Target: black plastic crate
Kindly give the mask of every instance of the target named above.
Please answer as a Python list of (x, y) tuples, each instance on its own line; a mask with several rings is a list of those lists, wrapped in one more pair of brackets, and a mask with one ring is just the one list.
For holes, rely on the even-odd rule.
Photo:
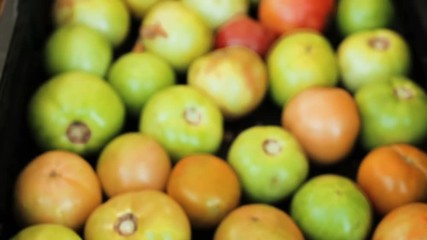
[[(37, 86), (48, 78), (43, 65), (43, 48), (48, 36), (52, 31), (51, 12), (52, 0), (5, 0), (4, 11), (0, 18), (0, 239), (7, 239), (20, 230), (15, 221), (12, 210), (12, 192), (15, 179), (21, 169), (41, 151), (32, 142), (27, 123), (26, 113), (28, 101)], [(427, 2), (423, 0), (411, 0), (405, 1), (395, 0), (397, 15), (393, 28), (400, 32), (410, 44), (413, 56), (413, 66), (410, 77), (427, 90)], [(257, 124), (279, 124), (280, 114), (271, 102), (267, 98), (259, 109), (241, 121), (226, 124), (226, 131), (233, 136), (250, 126)], [(335, 172), (353, 178), (355, 177), (357, 167), (362, 157), (366, 152), (356, 147), (352, 154), (344, 161), (327, 168), (317, 168), (310, 165), (310, 176), (326, 172)], [(194, 231), (192, 239), (211, 239), (213, 229), (204, 231)], [(116, 56), (131, 49), (135, 36), (130, 35), (128, 42), (115, 52)], [(330, 36), (333, 44), (338, 44), (340, 40), (332, 24), (326, 34)], [(225, 140), (218, 154), (224, 157), (231, 140)], [(288, 200), (277, 204), (287, 211)], [(133, 123), (128, 124), (130, 130), (137, 130), (132, 128)], [(421, 147), (427, 151), (427, 142)], [(140, 23), (134, 21), (134, 26)]]

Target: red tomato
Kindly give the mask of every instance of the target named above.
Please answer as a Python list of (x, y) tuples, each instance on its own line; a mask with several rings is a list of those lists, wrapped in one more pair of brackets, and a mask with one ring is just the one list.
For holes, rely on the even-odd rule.
[(307, 28), (319, 31), (323, 31), (335, 7), (335, 0), (264, 0), (259, 2), (258, 15), (261, 23), (273, 30), (279, 33), (286, 33), (298, 28)]
[(227, 21), (224, 25), (219, 27), (216, 33), (215, 38), (215, 48), (221, 48), (229, 46), (236, 45), (247, 47), (255, 51), (261, 56), (265, 56), (267, 53), (270, 47), (277, 38), (278, 34), (266, 27), (258, 21), (246, 15), (239, 15)]

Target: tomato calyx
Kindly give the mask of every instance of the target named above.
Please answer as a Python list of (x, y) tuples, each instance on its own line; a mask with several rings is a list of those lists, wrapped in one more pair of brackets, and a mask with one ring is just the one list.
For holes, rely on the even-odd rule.
[(376, 50), (380, 51), (384, 51), (388, 49), (390, 45), (390, 41), (387, 38), (380, 36), (376, 37), (370, 38), (368, 42), (369, 46)]
[(126, 213), (118, 218), (114, 226), (115, 231), (121, 236), (129, 236), (135, 233), (136, 232), (138, 227), (137, 222), (137, 218), (134, 214), (130, 213)]
[(187, 123), (191, 125), (199, 125), (201, 121), (202, 117), (201, 113), (194, 107), (190, 107), (186, 109), (185, 108), (184, 114), (184, 118)]
[(277, 140), (273, 139), (266, 139), (263, 143), (263, 151), (268, 155), (273, 156), (277, 155), (282, 151), (282, 147), (280, 143)]
[(53, 170), (49, 173), (49, 177), (52, 178), (60, 177), (61, 176), (57, 171)]
[(405, 87), (395, 87), (394, 90), (395, 95), (399, 98), (397, 99), (406, 100), (411, 99), (415, 97), (415, 93), (412, 89)]
[(91, 136), (91, 131), (88, 126), (84, 123), (79, 121), (73, 121), (68, 127), (66, 131), (66, 134), (69, 141), (75, 144), (86, 144), (89, 140)]

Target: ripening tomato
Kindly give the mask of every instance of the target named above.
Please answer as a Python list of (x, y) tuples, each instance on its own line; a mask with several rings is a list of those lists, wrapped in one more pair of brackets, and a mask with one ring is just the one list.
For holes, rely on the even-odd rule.
[(43, 153), (35, 158), (22, 170), (17, 179), (14, 191), (14, 199), (16, 212), (20, 221), (25, 225), (30, 225), (40, 223), (53, 223), (62, 224), (70, 228), (77, 230), (81, 228), (89, 215), (102, 201), (102, 192), (100, 183), (94, 170), (90, 164), (80, 156), (71, 152), (60, 150), (52, 150)]
[(237, 15), (226, 22), (218, 28), (215, 34), (215, 48), (221, 48), (229, 46), (235, 46), (235, 45), (247, 47), (253, 50), (263, 57), (265, 56), (274, 42), (278, 38), (278, 34), (273, 31), (265, 26), (257, 19), (255, 19), (247, 15)]
[(311, 29), (319, 31), (323, 31), (326, 26), (335, 7), (335, 0), (263, 0), (259, 2), (258, 16), (262, 24), (279, 33), (287, 33), (299, 28)]
[(278, 208), (271, 205), (259, 203), (253, 203), (240, 206), (227, 215), (217, 228), (214, 235), (214, 240), (254, 240), (258, 239), (279, 240), (287, 239), (290, 240), (300, 240), (304, 239), (302, 232), (292, 218), (285, 212)]
[(84, 229), (84, 240), (122, 240), (127, 239), (132, 240), (147, 239), (164, 240), (168, 239), (179, 240), (187, 240), (191, 239), (191, 227), (188, 219), (181, 206), (164, 192), (156, 190), (144, 190), (122, 193), (111, 198), (94, 210), (90, 215)]
[(343, 89), (338, 87), (311, 87), (301, 92), (291, 99), (284, 107), (282, 113), (282, 123), (283, 127), (291, 132), (301, 144), (304, 150), (312, 161), (321, 164), (332, 164), (343, 160), (351, 151), (356, 142), (360, 130), (361, 122), (356, 102), (350, 93)]
[(104, 148), (99, 156), (96, 167), (96, 171), (99, 177), (103, 189), (107, 196), (111, 197), (121, 193), (132, 191), (148, 189), (159, 190), (165, 190), (167, 181), (171, 170), (171, 161), (165, 149), (153, 138), (139, 132), (129, 132), (120, 135), (109, 142)]
[(237, 175), (229, 164), (225, 160), (210, 154), (194, 154), (179, 160), (172, 170), (167, 186), (167, 193), (183, 207), (188, 216), (193, 227), (198, 228), (207, 228), (216, 226), (229, 212), (238, 206), (241, 194), (239, 181)]
[(393, 144), (378, 147), (370, 151), (362, 160), (357, 173), (357, 182), (368, 196), (377, 212), (383, 215), (398, 207), (412, 202), (427, 201), (427, 180), (426, 176), (427, 170), (427, 154), (420, 149), (412, 145), (406, 144)]
[(391, 239), (410, 240), (422, 240), (426, 239), (427, 233), (427, 204), (419, 202), (414, 202), (399, 207), (393, 210), (386, 215), (384, 217), (379, 223), (374, 230), (373, 236), (372, 240), (387, 240)]

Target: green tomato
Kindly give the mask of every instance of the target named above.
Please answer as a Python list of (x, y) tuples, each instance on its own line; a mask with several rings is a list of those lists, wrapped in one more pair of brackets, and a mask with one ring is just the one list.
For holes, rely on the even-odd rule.
[(122, 98), (126, 106), (130, 116), (135, 117), (133, 118), (139, 117), (142, 107), (152, 94), (168, 86), (175, 84), (176, 80), (175, 73), (173, 69), (166, 61), (154, 54), (147, 52), (143, 52), (139, 53), (128, 53), (123, 55), (114, 62), (111, 68), (107, 79)]
[(155, 53), (170, 63), (174, 69), (180, 72), (185, 72), (189, 66), (197, 57), (201, 56), (210, 51), (213, 44), (213, 31), (203, 19), (200, 15), (186, 5), (181, 1), (161, 1), (153, 6), (150, 11), (146, 14), (141, 24), (141, 40), (146, 51)]
[(379, 28), (384, 28), (390, 26), (394, 18), (394, 8), (393, 1), (389, 0), (339, 0), (337, 8), (337, 17), (336, 19), (338, 28), (343, 36), (346, 36), (359, 31), (368, 30)]
[(308, 87), (317, 86), (333, 86), (337, 84), (339, 72), (336, 56), (331, 44), (324, 36), (315, 32), (307, 31), (300, 31), (285, 36), (278, 40), (271, 50), (267, 58), (267, 65), (270, 78), (270, 94), (276, 104), (280, 107), (284, 105), (295, 95)]
[(309, 167), (308, 161), (301, 147), (295, 138), (283, 128), (276, 126), (254, 126), (243, 131), (232, 143), (229, 150), (227, 158), (230, 164), (236, 172), (241, 182), (243, 190), (252, 201), (268, 203), (274, 203), (284, 199), (292, 194), (304, 181), (308, 175)]
[(10, 239), (12, 240), (82, 240), (82, 238), (75, 232), (71, 229), (59, 224), (49, 224), (38, 224), (29, 226), (19, 231), (15, 236)]
[(123, 103), (118, 95), (110, 85), (104, 80), (94, 75), (82, 72), (74, 71), (61, 74), (51, 78), (38, 88), (30, 100), (29, 105), (28, 119), (31, 131), (37, 144), (44, 150), (57, 149), (67, 150), (85, 155), (96, 153), (112, 138), (121, 131), (125, 117), (125, 108)]
[(200, 15), (208, 24), (211, 28), (216, 29), (227, 22), (233, 17), (237, 15), (247, 15), (250, 5), (250, 0), (232, 0), (234, 1), (226, 0), (207, 1), (193, 0), (182, 0), (184, 3)]
[(309, 180), (302, 185), (294, 195), (291, 201), (290, 210), (291, 216), (303, 232), (308, 239), (325, 240), (340, 240), (344, 239), (361, 240), (366, 239), (372, 224), (372, 212), (369, 200), (355, 183), (351, 180), (343, 176), (330, 174), (319, 175)]
[(95, 74), (101, 77), (105, 75), (107, 70), (111, 64), (113, 52), (111, 45), (96, 31), (85, 26), (79, 25), (69, 25), (55, 30), (50, 36), (47, 41), (45, 49), (45, 63), (47, 71), (52, 75), (54, 75), (69, 71), (77, 71), (77, 70)]
[(424, 89), (408, 78), (400, 76), (396, 76), (385, 82), (369, 84), (359, 89), (355, 94), (355, 98), (359, 108), (362, 122), (361, 137), (361, 143), (367, 149), (372, 149), (379, 146), (387, 144), (397, 143), (420, 144), (427, 136), (427, 96)]
[(354, 92), (364, 85), (375, 82), (382, 82), (390, 80), (390, 77), (396, 75), (408, 75), (411, 65), (411, 53), (407, 42), (399, 33), (389, 29), (377, 29), (373, 30), (366, 30), (355, 33), (348, 36), (339, 44), (337, 52), (339, 68), (341, 72), (341, 77), (344, 87), (352, 92)]
[(182, 158), (191, 154), (200, 153), (215, 153), (219, 148), (221, 144), (223, 135), (223, 117), (217, 105), (207, 96), (198, 90), (187, 85), (175, 85), (166, 88), (156, 93), (148, 100), (141, 113), (139, 128), (140, 131), (154, 138), (163, 145), (170, 155), (173, 161), (177, 161)]
[(130, 13), (124, 1), (120, 0), (83, 0), (85, 1), (77, 0), (55, 0), (53, 3), (53, 21), (56, 27), (62, 27), (62, 26), (78, 24), (87, 26), (97, 31), (109, 42), (115, 47), (120, 46), (126, 39), (130, 31), (131, 20)]

